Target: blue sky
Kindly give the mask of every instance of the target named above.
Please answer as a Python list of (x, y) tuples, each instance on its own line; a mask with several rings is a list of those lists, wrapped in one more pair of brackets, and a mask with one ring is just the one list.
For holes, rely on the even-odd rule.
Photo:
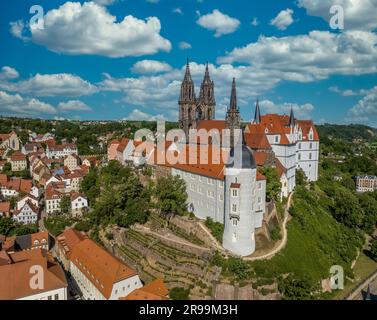
[[(29, 0), (3, 0), (0, 15), (0, 114), (61, 119), (159, 119), (176, 120), (178, 115), (177, 101), (186, 58), (190, 57), (192, 73), (198, 90), (204, 73), (205, 61), (209, 62), (211, 75), (214, 80), (217, 105), (217, 118), (223, 118), (229, 99), (232, 76), (236, 77), (240, 109), (244, 120), (252, 119), (255, 100), (259, 97), (263, 113), (272, 112), (287, 113), (291, 105), (299, 118), (311, 118), (318, 122), (345, 123), (356, 122), (377, 126), (377, 0), (278, 0), (251, 1), (243, 0), (115, 0), (78, 1), (39, 0), (44, 12), (43, 30), (30, 25), (30, 7), (36, 3)], [(344, 30), (335, 30), (330, 27), (330, 8), (335, 4), (341, 4), (344, 11)]]

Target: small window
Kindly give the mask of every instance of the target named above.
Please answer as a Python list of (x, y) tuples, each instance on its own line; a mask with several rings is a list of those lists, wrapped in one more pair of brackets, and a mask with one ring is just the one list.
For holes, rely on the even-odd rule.
[(237, 212), (237, 204), (232, 204), (232, 212), (235, 213)]
[(237, 189), (233, 189), (232, 192), (232, 196), (234, 197), (238, 197), (238, 190)]
[(233, 226), (237, 226), (238, 222), (238, 220), (236, 219), (232, 219), (232, 222)]

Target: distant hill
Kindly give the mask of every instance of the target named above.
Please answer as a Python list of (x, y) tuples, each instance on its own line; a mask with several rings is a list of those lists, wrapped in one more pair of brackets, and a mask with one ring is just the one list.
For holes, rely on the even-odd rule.
[(370, 142), (377, 141), (377, 129), (368, 126), (356, 124), (346, 125), (325, 124), (323, 125), (317, 125), (316, 127), (318, 131), (321, 140), (328, 138), (332, 138), (341, 139), (345, 141), (352, 141), (356, 139), (361, 139), (365, 141)]

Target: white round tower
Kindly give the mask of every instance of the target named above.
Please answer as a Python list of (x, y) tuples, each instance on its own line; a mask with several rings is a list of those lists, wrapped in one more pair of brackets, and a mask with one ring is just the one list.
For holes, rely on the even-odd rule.
[[(255, 161), (251, 149), (244, 145), (242, 145), (240, 152), (242, 152), (237, 161), (227, 164), (225, 170), (225, 211), (224, 224), (225, 226), (223, 238), (223, 247), (233, 253), (240, 256), (247, 256), (251, 254), (255, 251), (255, 218), (256, 214), (255, 209), (255, 200), (256, 177), (257, 171)], [(234, 147), (230, 153), (230, 157), (234, 159)]]

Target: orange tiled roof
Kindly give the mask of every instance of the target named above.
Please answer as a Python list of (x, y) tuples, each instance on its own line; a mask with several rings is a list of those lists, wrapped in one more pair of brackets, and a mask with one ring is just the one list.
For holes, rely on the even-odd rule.
[(131, 277), (137, 275), (137, 272), (131, 268), (122, 261), (109, 253), (93, 241), (89, 239), (85, 239), (74, 246), (70, 256), (70, 260), (92, 283), (103, 295), (106, 299), (110, 298), (113, 286), (113, 284), (120, 281)]
[(162, 279), (157, 279), (152, 282), (148, 284), (141, 288), (135, 290), (125, 297), (120, 298), (119, 300), (167, 300), (168, 293), (169, 293)]
[(246, 145), (252, 149), (271, 149), (271, 146), (265, 134), (266, 133), (245, 133), (244, 136), (245, 141)]
[(258, 171), (257, 172), (256, 180), (258, 181), (263, 180), (267, 180), (267, 178), (262, 174)]
[(62, 249), (65, 256), (69, 258), (69, 256), (74, 246), (76, 245), (83, 240), (88, 238), (86, 234), (77, 230), (73, 228), (69, 228), (65, 230), (64, 230), (61, 234), (57, 236), (56, 241), (57, 239), (58, 244)]
[(4, 212), (6, 213), (10, 211), (10, 202), (0, 202), (0, 212)]
[(22, 153), (18, 151), (17, 151), (13, 153), (10, 158), (12, 162), (13, 161), (26, 161), (26, 156)]
[[(225, 162), (223, 157), (228, 158), (228, 154), (224, 152), (224, 154), (222, 157), (222, 152), (221, 148), (215, 146), (214, 148), (208, 148), (208, 146), (202, 146), (186, 145), (185, 148), (181, 154), (181, 163), (179, 163), (172, 165), (168, 163), (162, 165), (165, 166), (175, 168), (184, 171), (220, 180), (224, 180), (225, 176), (224, 177)], [(166, 155), (171, 156), (178, 155), (177, 151), (172, 151)], [(214, 163), (216, 159), (218, 163)], [(190, 162), (194, 162), (194, 164), (190, 164)], [(196, 149), (196, 156), (195, 153), (195, 147)]]
[[(12, 261), (12, 263), (0, 266), (0, 300), (12, 300), (21, 298), (56, 289), (68, 287), (64, 272), (60, 266), (49, 253), (41, 249), (36, 249), (34, 250), (27, 250), (8, 254)], [(30, 268), (35, 265), (37, 265), (43, 268), (44, 274), (44, 285), (43, 289), (32, 289), (30, 286)]]

